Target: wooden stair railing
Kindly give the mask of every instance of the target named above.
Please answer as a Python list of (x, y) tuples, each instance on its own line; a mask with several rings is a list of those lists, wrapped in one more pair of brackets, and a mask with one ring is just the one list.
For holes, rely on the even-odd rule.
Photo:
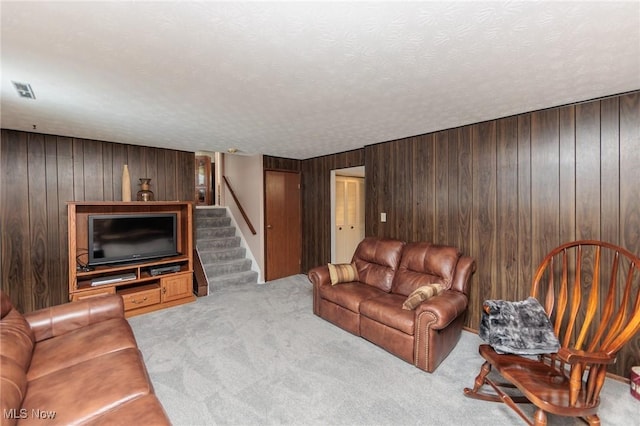
[[(597, 412), (608, 365), (616, 362), (616, 353), (640, 331), (640, 258), (625, 249), (601, 241), (583, 240), (564, 244), (551, 251), (540, 264), (534, 276), (531, 295), (539, 300), (552, 324), (561, 346), (557, 353), (540, 355), (537, 360), (512, 354), (500, 354), (487, 344), (480, 345), (479, 352), (485, 360), (472, 388), (463, 390), (466, 396), (487, 401), (503, 402), (513, 409), (530, 425), (547, 425), (547, 413), (563, 416), (580, 417), (591, 425), (601, 425)], [(522, 402), (533, 403), (537, 408), (532, 420), (516, 404)], [(487, 376), (493, 370), (509, 383), (499, 383)], [(505, 392), (501, 388), (505, 386), (519, 390), (521, 395)], [(486, 384), (494, 390), (490, 393), (480, 391)]]
[(254, 227), (246, 213), (242, 205), (238, 199), (226, 176), (223, 176), (223, 179), (233, 198), (242, 216), (253, 235), (256, 235), (257, 233)]

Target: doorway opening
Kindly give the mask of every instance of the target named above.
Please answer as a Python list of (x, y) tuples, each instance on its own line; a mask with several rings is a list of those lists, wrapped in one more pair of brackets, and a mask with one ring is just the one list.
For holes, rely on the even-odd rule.
[(330, 179), (331, 197), (331, 263), (349, 263), (358, 244), (365, 237), (365, 166), (358, 166), (349, 168), (332, 170)]

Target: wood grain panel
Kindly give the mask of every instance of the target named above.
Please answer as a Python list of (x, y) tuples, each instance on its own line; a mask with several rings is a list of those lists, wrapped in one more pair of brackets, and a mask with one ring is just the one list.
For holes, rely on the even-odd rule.
[(112, 182), (114, 201), (122, 201), (122, 178), (124, 165), (128, 163), (127, 156), (127, 146), (123, 144), (112, 144), (112, 150), (113, 162), (111, 167), (112, 171), (110, 174), (114, 180)]
[(177, 194), (177, 201), (185, 201), (183, 200), (193, 201), (194, 197), (195, 179), (195, 160), (194, 153), (182, 151), (177, 151), (178, 155), (178, 161), (176, 169), (176, 182), (175, 182)]
[(412, 139), (412, 156), (411, 154), (412, 181), (411, 185), (414, 191), (414, 203), (412, 203), (412, 228), (411, 241), (433, 241), (435, 225), (434, 221), (433, 206), (435, 187), (435, 177), (433, 165), (435, 161), (434, 144), (432, 135), (424, 135)]
[(104, 175), (102, 151), (102, 143), (91, 140), (81, 140), (82, 146), (83, 170), (86, 170), (83, 176), (84, 199), (88, 201), (101, 200), (105, 200), (104, 187)]
[[(412, 181), (411, 154), (411, 139), (398, 143), (395, 150), (390, 150), (390, 155), (389, 160), (392, 166), (392, 170), (398, 171), (389, 177), (390, 185), (388, 191), (388, 195), (391, 201), (388, 207), (388, 225), (395, 233), (401, 239), (405, 241), (410, 240), (412, 233), (411, 216), (405, 213), (412, 211), (413, 186), (405, 183)], [(390, 143), (387, 148), (391, 148), (395, 145)]]
[[(447, 211), (447, 218), (446, 237), (439, 243), (456, 246), (460, 241), (459, 236), (461, 232), (459, 228), (460, 197), (461, 191), (464, 185), (460, 182), (461, 173), (460, 169), (461, 157), (465, 155), (470, 156), (470, 151), (465, 152), (465, 148), (470, 148), (470, 134), (464, 131), (470, 128), (459, 128), (448, 131), (448, 141), (446, 142), (448, 149), (446, 160), (447, 180), (447, 195), (446, 199)], [(472, 190), (473, 184), (471, 183), (467, 192), (472, 198)], [(468, 143), (464, 144), (465, 135)]]
[(620, 138), (619, 97), (601, 100), (600, 119), (600, 164), (600, 209), (601, 219), (600, 238), (604, 241), (618, 241), (620, 237), (619, 233), (620, 225), (619, 211), (620, 199), (619, 191), (614, 189), (620, 187)]
[[(449, 194), (448, 154), (449, 150), (449, 131), (435, 133), (435, 153), (436, 160), (433, 166), (435, 170), (435, 181), (436, 191), (434, 195), (435, 203), (434, 209), (436, 228), (434, 234), (435, 239), (434, 242), (440, 244), (446, 244), (449, 224), (449, 212), (448, 208)], [(393, 234), (388, 235), (393, 237)]]
[[(621, 245), (634, 253), (640, 253), (640, 185), (638, 185), (638, 166), (640, 162), (640, 91), (619, 98), (620, 166), (620, 184), (619, 188), (620, 198), (620, 221)], [(633, 338), (618, 355), (618, 363), (610, 370), (627, 377), (631, 366), (640, 365), (640, 333)], [(640, 287), (640, 282), (635, 284)]]
[[(169, 201), (178, 200), (178, 192), (176, 186), (171, 184), (171, 182), (175, 182), (177, 178), (177, 153), (174, 151), (164, 151), (164, 167), (166, 179), (166, 184), (165, 188), (164, 201)], [(192, 197), (193, 195), (193, 189), (192, 191)]]
[(56, 305), (65, 302), (65, 296), (56, 286), (50, 284), (62, 281), (67, 281), (67, 269), (61, 253), (66, 253), (66, 249), (61, 252), (58, 239), (60, 218), (59, 195), (57, 184), (58, 180), (57, 161), (57, 137), (48, 135), (45, 138), (45, 179), (47, 203), (46, 222), (46, 249), (47, 256), (45, 257), (47, 274), (46, 281), (48, 287), (49, 297), (49, 304)]
[(472, 128), (469, 126), (465, 126), (459, 129), (456, 145), (455, 156), (457, 160), (457, 175), (455, 176), (450, 173), (450, 182), (456, 182), (454, 194), (449, 190), (449, 197), (450, 203), (454, 197), (456, 207), (450, 214), (452, 223), (450, 226), (450, 234), (448, 238), (448, 243), (457, 247), (464, 253), (471, 253), (472, 240), (466, 237), (472, 234), (473, 221), (472, 217), (473, 213), (473, 191), (474, 187), (472, 171), (473, 167), (474, 159), (472, 155)]
[(73, 163), (73, 192), (74, 200), (85, 200), (84, 176), (85, 172), (84, 167), (84, 161), (83, 140), (74, 138), (72, 141), (73, 153), (72, 157)]
[(29, 222), (28, 173), (28, 134), (20, 132), (7, 130), (2, 130), (2, 144), (0, 148), (2, 171), (2, 201), (0, 218), (2, 239), (1, 256), (2, 289), (9, 294), (14, 305), (21, 311), (33, 309), (33, 303), (30, 282), (30, 266), (31, 256), (29, 248), (30, 236)]
[(621, 238), (623, 246), (634, 253), (640, 253), (640, 207), (638, 203), (640, 199), (640, 185), (638, 185), (638, 167), (640, 163), (640, 91), (636, 93), (620, 97), (619, 125), (620, 137), (620, 198)]
[[(523, 300), (530, 294), (530, 284), (532, 280), (533, 269), (541, 259), (533, 259), (532, 246), (532, 225), (531, 216), (532, 212), (531, 193), (532, 168), (531, 161), (531, 114), (525, 114), (518, 117), (518, 145), (517, 149), (518, 167), (518, 247), (517, 255), (518, 269), (518, 276), (515, 300)], [(473, 307), (474, 312), (479, 308)]]
[(378, 168), (379, 154), (379, 150), (373, 146), (365, 147), (365, 159), (366, 169), (370, 170), (369, 175), (365, 177), (365, 204), (367, 207), (365, 213), (365, 235), (372, 236), (379, 235), (379, 213), (378, 209), (381, 208), (380, 195), (380, 179), (377, 172)]
[(559, 138), (560, 186), (559, 212), (560, 238), (561, 242), (567, 242), (576, 240), (576, 151), (575, 128), (575, 106), (567, 106), (559, 109)]
[(102, 198), (105, 200), (110, 200), (112, 201), (119, 200), (120, 193), (116, 193), (114, 191), (114, 180), (119, 180), (120, 178), (118, 174), (114, 175), (113, 164), (113, 148), (114, 144), (100, 144), (102, 164), (101, 163), (102, 177), (103, 177), (101, 181), (103, 194)]
[[(158, 174), (161, 173), (158, 169), (158, 152), (161, 151), (155, 148), (145, 148), (145, 168), (144, 177), (151, 179), (150, 184), (150, 189), (154, 194), (154, 201), (163, 200), (163, 198), (160, 198), (160, 194), (164, 192), (162, 188), (161, 189), (159, 185)], [(138, 186), (138, 190), (141, 190), (140, 186)], [(194, 188), (195, 186), (195, 177), (194, 178)], [(195, 176), (195, 170), (193, 175)]]
[(483, 263), (483, 268), (478, 269), (475, 279), (481, 284), (476, 287), (478, 291), (471, 293), (470, 302), (475, 305), (481, 305), (484, 300), (499, 298), (498, 288), (494, 283), (496, 272), (496, 223), (496, 133), (495, 122), (485, 122), (472, 127), (473, 183), (473, 216), (474, 224), (473, 228), (471, 252), (478, 253), (477, 261)]
[[(68, 263), (68, 241), (67, 237), (68, 227), (68, 219), (66, 201), (74, 199), (73, 186), (74, 177), (73, 170), (73, 139), (66, 137), (57, 137), (53, 136), (56, 140), (56, 154), (55, 162), (57, 170), (57, 205), (51, 206), (51, 209), (57, 208), (58, 212), (58, 219), (57, 236), (51, 238), (56, 238), (59, 249), (55, 259), (60, 259), (60, 267), (62, 268), (64, 280), (60, 282), (68, 283), (69, 272), (66, 266)], [(68, 285), (55, 284), (54, 288), (50, 289), (50, 294), (56, 294), (56, 300), (68, 301)]]
[(497, 231), (496, 252), (497, 265), (494, 283), (496, 293), (507, 300), (517, 300), (516, 292), (518, 276), (517, 252), (518, 248), (518, 190), (518, 160), (517, 156), (518, 138), (518, 122), (516, 116), (501, 120), (497, 123), (496, 148), (496, 223)]
[(559, 245), (559, 215), (558, 211), (559, 197), (559, 164), (558, 160), (559, 144), (558, 128), (559, 117), (557, 108), (531, 113), (531, 208), (532, 233), (534, 237), (532, 243), (532, 253), (534, 261), (534, 269), (543, 258), (549, 250)]
[(50, 304), (48, 291), (49, 285), (48, 281), (47, 260), (49, 254), (46, 249), (47, 245), (47, 195), (43, 190), (46, 186), (46, 170), (45, 139), (43, 134), (30, 134), (28, 138), (28, 155), (27, 160), (29, 165), (28, 169), (29, 205), (29, 218), (30, 276), (26, 284), (30, 287), (26, 292), (31, 294), (31, 301), (34, 306), (45, 306)]
[(601, 158), (600, 139), (600, 102), (591, 102), (577, 105), (576, 110), (575, 130), (576, 136), (576, 175), (575, 185), (576, 189), (576, 239), (600, 239), (600, 209), (594, 209), (594, 204), (600, 203), (600, 162)]

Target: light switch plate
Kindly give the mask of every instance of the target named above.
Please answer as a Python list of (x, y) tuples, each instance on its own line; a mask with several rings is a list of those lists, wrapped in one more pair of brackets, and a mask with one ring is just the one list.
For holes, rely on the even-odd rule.
[(380, 217), (380, 221), (382, 222), (386, 222), (387, 220), (387, 216), (386, 212), (381, 212)]

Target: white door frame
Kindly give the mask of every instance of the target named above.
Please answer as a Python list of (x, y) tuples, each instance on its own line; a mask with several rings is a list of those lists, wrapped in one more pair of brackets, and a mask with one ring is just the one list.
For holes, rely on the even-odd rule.
[(330, 177), (330, 188), (331, 210), (331, 263), (336, 263), (336, 221), (335, 212), (336, 204), (335, 195), (336, 177), (337, 175), (346, 176), (351, 176), (365, 178), (365, 166), (357, 166), (348, 168), (331, 170)]

